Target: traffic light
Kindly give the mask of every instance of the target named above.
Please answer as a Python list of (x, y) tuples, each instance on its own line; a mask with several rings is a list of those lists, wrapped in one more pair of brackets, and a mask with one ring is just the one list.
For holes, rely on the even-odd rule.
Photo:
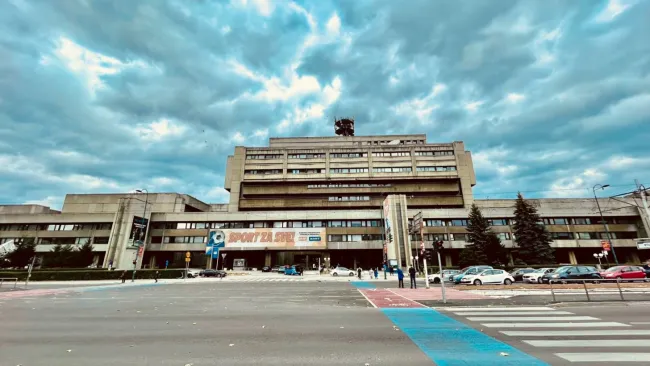
[(442, 252), (444, 248), (443, 245), (443, 241), (441, 240), (437, 240), (439, 241), (434, 242), (434, 249), (438, 252)]
[(433, 254), (431, 250), (425, 250), (424, 255), (426, 259), (426, 260), (431, 261), (433, 260)]

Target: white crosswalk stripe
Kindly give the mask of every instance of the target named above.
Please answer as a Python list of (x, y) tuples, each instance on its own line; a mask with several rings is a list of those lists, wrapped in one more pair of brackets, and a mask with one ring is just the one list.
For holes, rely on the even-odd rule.
[(647, 364), (650, 359), (650, 353), (638, 352), (620, 352), (624, 350), (637, 351), (647, 351), (650, 347), (650, 329), (646, 326), (634, 322), (626, 323), (607, 321), (591, 316), (583, 316), (564, 310), (559, 310), (549, 307), (466, 307), (440, 308), (459, 317), (464, 317), (467, 321), (476, 322), (476, 326), (497, 330), (506, 337), (513, 337), (512, 341), (539, 348), (553, 349), (553, 355), (567, 362), (587, 365), (594, 363), (603, 364), (615, 362), (623, 362)]
[(303, 281), (303, 279), (299, 278), (245, 278), (232, 277), (224, 279), (224, 282), (296, 282)]

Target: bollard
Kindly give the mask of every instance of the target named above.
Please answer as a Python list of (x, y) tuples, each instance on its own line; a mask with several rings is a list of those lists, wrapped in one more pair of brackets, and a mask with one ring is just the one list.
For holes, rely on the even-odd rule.
[(553, 280), (549, 279), (549, 283), (553, 299), (553, 302), (556, 302), (556, 299), (552, 285)]
[(622, 301), (625, 301), (622, 292), (620, 285), (620, 278), (617, 278), (616, 281), (620, 296)]
[(583, 280), (583, 284), (585, 289), (585, 291), (587, 298), (588, 302), (592, 301), (590, 299), (590, 297), (588, 291), (587, 284), (586, 286), (586, 281)]

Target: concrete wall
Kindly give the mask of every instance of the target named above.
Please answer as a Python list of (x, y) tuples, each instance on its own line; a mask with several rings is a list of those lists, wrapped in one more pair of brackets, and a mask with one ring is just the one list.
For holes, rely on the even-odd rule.
[(39, 214), (58, 213), (61, 211), (54, 210), (48, 207), (40, 205), (0, 205), (0, 215), (9, 215), (32, 214)]

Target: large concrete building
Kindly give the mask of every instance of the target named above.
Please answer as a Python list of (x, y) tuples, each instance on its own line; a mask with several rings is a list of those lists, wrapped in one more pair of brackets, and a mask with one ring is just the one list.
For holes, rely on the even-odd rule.
[[(424, 221), (424, 239), (429, 244), (437, 237), (445, 240), (445, 265), (456, 265), (460, 251), (466, 244), (466, 229), (469, 206), (475, 202), (487, 217), (507, 248), (516, 251), (512, 235), (513, 200), (475, 200), (471, 191), (476, 182), (471, 155), (462, 142), (428, 144), (425, 135), (394, 135), (296, 138), (271, 138), (268, 147), (236, 147), (233, 155), (228, 157), (224, 188), (230, 192), (229, 204), (208, 204), (188, 195), (175, 193), (68, 194), (60, 211), (37, 205), (0, 205), (0, 242), (32, 240), (37, 243), (37, 253), (45, 255), (57, 244), (80, 244), (90, 241), (95, 247), (97, 265), (131, 269), (136, 258), (138, 267), (184, 266), (187, 251), (193, 267), (215, 266), (217, 262), (206, 258), (206, 244), (220, 238), (226, 267), (260, 267), (264, 265), (303, 263), (310, 267), (318, 263), (364, 267), (380, 265), (383, 260), (385, 211), (383, 205), (388, 196), (401, 205), (390, 217), (403, 221), (399, 232), (404, 242), (415, 247), (407, 232), (407, 220), (421, 211)], [(553, 237), (558, 263), (594, 263), (593, 253), (600, 252), (605, 233), (595, 199), (534, 199), (534, 203)], [(650, 257), (650, 251), (639, 250), (635, 239), (649, 237), (650, 222), (638, 199), (632, 197), (611, 199), (605, 197), (599, 200), (619, 261), (637, 263)]]

